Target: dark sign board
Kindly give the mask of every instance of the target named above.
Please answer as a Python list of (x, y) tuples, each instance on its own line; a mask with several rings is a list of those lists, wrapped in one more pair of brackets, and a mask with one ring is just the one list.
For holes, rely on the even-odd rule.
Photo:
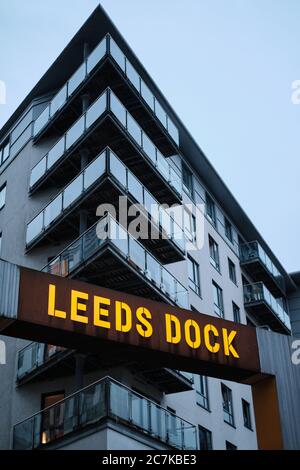
[(19, 290), (15, 317), (8, 319), (0, 316), (0, 333), (12, 336), (60, 345), (84, 352), (92, 352), (115, 360), (144, 361), (153, 364), (153, 368), (167, 367), (239, 381), (243, 381), (259, 373), (260, 367), (256, 333), (254, 328), (196, 312), (183, 309), (163, 303), (75, 280), (63, 278), (24, 268), (18, 268)]

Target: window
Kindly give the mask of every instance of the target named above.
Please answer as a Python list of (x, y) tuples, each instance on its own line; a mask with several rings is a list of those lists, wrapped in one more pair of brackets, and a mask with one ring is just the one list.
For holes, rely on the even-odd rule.
[(244, 422), (244, 426), (249, 429), (252, 430), (251, 413), (250, 409), (250, 405), (246, 400), (242, 399), (242, 406)]
[(199, 436), (200, 450), (211, 450), (213, 449), (212, 442), (212, 432), (207, 429), (199, 425), (198, 428), (199, 432)]
[(216, 210), (214, 201), (212, 200), (210, 196), (206, 193), (206, 214), (211, 223), (215, 226), (216, 226)]
[(233, 302), (232, 301), (233, 318), (234, 321), (238, 323), (241, 323), (240, 312), (240, 308)]
[(228, 265), (229, 273), (229, 277), (234, 284), (237, 284), (236, 273), (236, 268), (234, 263), (228, 257)]
[(196, 219), (194, 215), (188, 211), (184, 209), (184, 232), (187, 236), (187, 238), (193, 243), (197, 242), (196, 241)]
[(188, 257), (188, 269), (189, 283), (189, 287), (200, 296), (201, 294), (200, 286), (200, 282), (199, 265), (192, 258)]
[(228, 441), (226, 441), (226, 450), (237, 450), (237, 446), (236, 446)]
[(0, 210), (5, 206), (6, 194), (6, 182), (0, 189)]
[(211, 236), (209, 236), (209, 243), (210, 259), (210, 263), (219, 271), (220, 271), (219, 252), (218, 244), (215, 242)]
[(1, 255), (2, 241), (2, 232), (0, 232), (0, 255)]
[(233, 404), (232, 401), (232, 390), (222, 383), (221, 384), (221, 390), (222, 394), (223, 406), (224, 422), (225, 422), (233, 426), (234, 426)]
[(54, 429), (56, 437), (64, 436), (64, 427), (63, 412), (63, 408), (58, 408), (54, 414), (53, 409), (46, 410), (44, 409), (54, 405), (65, 398), (65, 393), (62, 391), (59, 392), (55, 392), (44, 394), (42, 394), (41, 407), (42, 410), (45, 410), (42, 414), (41, 431), (41, 436), (42, 444), (47, 444), (51, 439), (52, 434)]
[(9, 156), (9, 139), (8, 139), (1, 145), (0, 150), (0, 166)]
[(232, 227), (231, 223), (229, 222), (227, 218), (225, 218), (225, 233), (226, 237), (231, 241), (229, 242), (233, 242), (233, 238)]
[(194, 375), (194, 386), (197, 393), (197, 395), (196, 400), (198, 405), (199, 405), (207, 410), (209, 410), (209, 404), (208, 385), (207, 376), (198, 375)]
[(188, 195), (192, 198), (193, 198), (193, 177), (192, 173), (187, 166), (183, 163), (182, 166), (182, 174), (183, 184), (183, 188)]
[(224, 312), (223, 297), (223, 293), (221, 288), (213, 281), (212, 283), (213, 285), (213, 291), (214, 309), (214, 313), (223, 318), (224, 318)]

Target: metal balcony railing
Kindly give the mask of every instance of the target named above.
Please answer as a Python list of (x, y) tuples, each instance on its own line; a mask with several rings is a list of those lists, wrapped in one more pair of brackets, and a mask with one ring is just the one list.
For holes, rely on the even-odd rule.
[(189, 306), (187, 289), (140, 243), (134, 238), (111, 216), (107, 215), (101, 219), (67, 247), (53, 260), (49, 264), (44, 267), (42, 271), (65, 277), (70, 275), (75, 269), (79, 268), (82, 263), (86, 263), (88, 259), (94, 257), (101, 248), (107, 243), (116, 250), (118, 254), (138, 272), (142, 274), (150, 283), (173, 302), (184, 308), (188, 308)]
[(23, 379), (30, 374), (48, 363), (53, 359), (63, 355), (69, 351), (67, 349), (59, 346), (45, 344), (33, 342), (28, 345), (22, 349), (18, 353), (18, 358), (17, 379), (18, 381)]
[(156, 403), (133, 391), (122, 384), (110, 378), (106, 377), (68, 397), (54, 405), (39, 412), (14, 426), (13, 435), (13, 449), (18, 450), (26, 450), (42, 448), (47, 445), (56, 443), (76, 433), (78, 439), (80, 439), (80, 432), (97, 425), (104, 419), (108, 418), (127, 426), (143, 434), (160, 441), (173, 448), (184, 450), (197, 450), (197, 439), (196, 426), (173, 414)]
[(283, 303), (280, 299), (276, 299), (265, 286), (262, 282), (252, 284), (244, 285), (244, 302), (246, 305), (265, 303), (274, 314), (277, 319), (291, 332), (291, 324), (289, 315), (283, 307)]
[(155, 118), (161, 123), (168, 134), (178, 146), (179, 144), (179, 133), (178, 129), (145, 83), (128, 60), (111, 36), (107, 34), (88, 56), (86, 60), (79, 67), (72, 76), (57, 93), (46, 108), (34, 122), (34, 136), (37, 136), (45, 127), (66, 104), (80, 86), (85, 82), (96, 67), (108, 55), (112, 58), (124, 74), (125, 77), (138, 93), (152, 113)]

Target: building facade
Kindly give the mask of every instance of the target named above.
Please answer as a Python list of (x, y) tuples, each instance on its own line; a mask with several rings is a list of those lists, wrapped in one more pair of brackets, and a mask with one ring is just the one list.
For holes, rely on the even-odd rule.
[[(179, 306), (287, 335), (292, 333), (287, 299), (297, 291), (294, 279), (286, 272), (231, 194), (126, 42), (102, 9), (98, 7), (0, 131), (0, 257), (10, 262), (61, 276), (74, 278)], [(7, 365), (1, 368), (0, 395), (0, 448), (29, 449), (40, 448), (83, 449), (257, 449), (257, 441), (251, 391), (249, 386), (168, 369), (157, 369), (154, 364), (99, 357), (89, 354), (56, 346), (4, 338), (7, 347), (6, 356)], [(120, 196), (124, 204), (142, 204), (147, 227), (157, 231), (159, 238), (137, 239), (121, 221)], [(151, 214), (151, 206), (156, 204), (185, 205), (180, 221), (160, 208), (158, 215)], [(108, 215), (96, 209), (105, 202), (116, 206), (116, 213)], [(105, 241), (98, 237), (99, 228), (109, 233)]]

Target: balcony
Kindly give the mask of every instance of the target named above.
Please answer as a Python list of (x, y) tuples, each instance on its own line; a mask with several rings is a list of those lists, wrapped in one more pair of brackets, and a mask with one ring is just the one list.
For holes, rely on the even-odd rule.
[[(73, 239), (77, 237), (80, 217), (80, 210), (84, 210), (90, 226), (100, 219), (96, 215), (96, 210), (99, 204), (108, 202), (116, 208), (116, 215), (120, 212), (118, 208), (120, 196), (127, 199), (126, 206), (138, 204), (142, 211), (141, 216), (145, 218), (145, 224), (148, 229), (148, 233), (153, 236), (143, 239), (143, 243), (151, 250), (164, 262), (170, 263), (184, 259), (186, 242), (183, 230), (177, 223), (174, 216), (168, 213), (115, 154), (108, 148), (97, 157), (70, 183), (28, 224), (27, 229), (26, 241), (27, 249), (32, 248), (42, 242), (58, 242), (64, 239)], [(128, 224), (132, 220), (133, 216), (128, 218)], [(122, 209), (122, 214), (127, 208)]]
[(75, 176), (81, 168), (81, 159), (83, 150), (90, 160), (100, 153), (108, 145), (158, 199), (165, 203), (173, 204), (181, 201), (182, 187), (181, 175), (171, 165), (128, 112), (113, 92), (108, 88), (56, 143), (42, 159), (32, 169), (30, 177), (30, 191), (31, 195), (38, 187), (53, 185), (57, 187), (65, 183), (66, 175), (70, 177)]
[(156, 98), (117, 45), (110, 35), (107, 35), (95, 48), (70, 78), (55, 95), (49, 104), (36, 120), (34, 124), (34, 135), (36, 141), (43, 136), (56, 132), (64, 132), (65, 126), (72, 123), (81, 112), (82, 106), (81, 98), (83, 94), (88, 95), (90, 99), (94, 98), (95, 90), (102, 91), (105, 87), (110, 86), (128, 106), (134, 117), (147, 127), (147, 131), (161, 147), (162, 151), (169, 155), (177, 152), (179, 141), (179, 131)]
[(244, 300), (245, 308), (251, 313), (260, 326), (269, 326), (271, 329), (280, 333), (291, 334), (291, 325), (289, 316), (283, 305), (283, 300), (274, 298), (273, 296), (262, 282), (252, 284), (244, 285)]
[(240, 245), (240, 260), (241, 264), (247, 271), (255, 281), (262, 281), (265, 285), (272, 293), (275, 297), (285, 295), (285, 285), (283, 276), (276, 267), (257, 241), (250, 242)]
[(189, 308), (188, 291), (170, 272), (114, 219), (109, 214), (101, 219), (60, 253), (57, 257), (48, 264), (42, 271), (65, 277), (67, 276), (86, 279), (95, 284), (114, 289), (119, 285), (122, 286), (122, 291), (178, 305), (184, 308)]
[(77, 436), (77, 440), (80, 440), (81, 435), (88, 430), (97, 432), (99, 425), (105, 421), (110, 420), (167, 445), (168, 447), (183, 450), (197, 450), (197, 439), (196, 426), (171, 413), (154, 402), (133, 391), (111, 378), (107, 377), (87, 387), (52, 406), (41, 411), (14, 426), (13, 435), (13, 450), (26, 450), (62, 447), (69, 437)]

